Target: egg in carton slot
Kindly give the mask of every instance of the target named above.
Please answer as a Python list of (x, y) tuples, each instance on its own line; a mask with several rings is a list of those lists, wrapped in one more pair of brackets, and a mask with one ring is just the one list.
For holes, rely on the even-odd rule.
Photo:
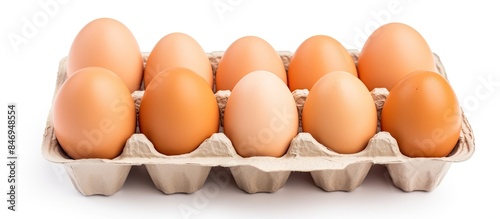
[[(374, 89), (371, 94), (376, 105), (379, 123), (376, 134), (372, 137), (364, 150), (353, 154), (338, 154), (318, 142), (308, 133), (301, 132), (299, 123), (299, 133), (292, 141), (285, 155), (279, 158), (260, 156), (244, 158), (238, 155), (227, 136), (221, 130), (207, 139), (195, 150), (190, 153), (172, 156), (162, 155), (139, 129), (128, 139), (121, 154), (113, 159), (72, 159), (64, 151), (59, 144), (54, 132), (51, 109), (48, 116), (42, 146), (42, 153), (46, 160), (63, 165), (75, 188), (83, 195), (112, 195), (122, 188), (132, 166), (144, 165), (156, 188), (165, 194), (184, 193), (193, 193), (202, 188), (212, 168), (218, 166), (228, 168), (238, 187), (247, 193), (276, 192), (284, 186), (291, 172), (309, 172), (316, 186), (326, 191), (352, 191), (361, 185), (373, 165), (382, 165), (386, 166), (394, 185), (404, 191), (430, 191), (437, 187), (453, 162), (465, 161), (471, 157), (475, 149), (474, 136), (471, 127), (462, 111), (462, 128), (459, 139), (452, 152), (447, 157), (429, 158), (410, 158), (401, 153), (395, 140), (388, 132), (380, 131), (380, 113), (388, 93), (387, 89)], [(54, 96), (66, 79), (67, 56), (60, 61)], [(219, 91), (214, 94), (218, 103), (221, 122), (223, 119), (225, 106), (230, 95), (230, 91)], [(294, 90), (293, 94), (300, 117), (308, 94), (308, 90)], [(213, 52), (207, 54), (211, 62), (214, 76), (223, 52)], [(142, 89), (132, 93), (137, 113), (140, 106), (144, 91), (142, 85)], [(293, 53), (280, 50), (279, 54), (286, 70)], [(437, 71), (446, 78), (445, 70), (438, 56), (434, 54)], [(359, 53), (355, 50), (348, 50), (356, 63)], [(150, 53), (142, 53), (144, 63)]]

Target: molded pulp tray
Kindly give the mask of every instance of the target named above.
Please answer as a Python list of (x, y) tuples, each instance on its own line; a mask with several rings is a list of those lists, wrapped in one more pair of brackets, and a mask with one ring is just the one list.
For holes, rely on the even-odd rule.
[[(222, 131), (205, 140), (196, 150), (188, 154), (173, 156), (166, 156), (156, 151), (152, 143), (142, 134), (138, 132), (129, 138), (121, 155), (114, 159), (88, 159), (74, 160), (67, 156), (58, 143), (54, 133), (51, 110), (47, 120), (41, 154), (49, 161), (63, 164), (76, 189), (84, 195), (111, 195), (121, 189), (133, 165), (144, 165), (156, 187), (165, 194), (180, 193), (193, 193), (200, 189), (204, 184), (212, 167), (221, 166), (229, 169), (238, 187), (248, 193), (267, 192), (274, 192), (283, 187), (292, 171), (309, 172), (317, 186), (326, 191), (352, 191), (362, 183), (372, 165), (377, 164), (386, 166), (395, 186), (407, 192), (418, 190), (431, 191), (440, 183), (452, 163), (466, 160), (472, 156), (475, 147), (473, 132), (463, 112), (463, 123), (459, 139), (452, 153), (446, 157), (438, 158), (409, 158), (400, 153), (395, 139), (386, 132), (378, 131), (369, 142), (365, 150), (355, 154), (346, 155), (335, 153), (319, 143), (308, 133), (299, 133), (292, 141), (288, 151), (282, 158), (260, 157), (242, 158), (235, 151), (230, 141)], [(379, 115), (388, 92), (386, 89), (374, 89), (372, 93)], [(60, 63), (54, 97), (66, 78), (67, 56)], [(293, 92), (300, 116), (304, 102), (308, 94), (308, 90), (297, 90)], [(222, 118), (229, 91), (220, 91), (215, 94), (218, 102)], [(223, 52), (207, 53), (212, 63), (214, 75)], [(286, 69), (293, 53), (288, 52), (279, 52)], [(135, 91), (132, 95), (135, 101), (137, 113), (142, 97), (143, 91)], [(447, 76), (438, 56), (434, 55), (439, 73)], [(349, 51), (357, 63), (358, 51)], [(145, 62), (149, 54), (144, 52), (143, 57)]]

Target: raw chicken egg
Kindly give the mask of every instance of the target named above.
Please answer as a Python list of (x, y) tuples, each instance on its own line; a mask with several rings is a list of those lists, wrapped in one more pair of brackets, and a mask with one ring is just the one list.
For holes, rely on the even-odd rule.
[(418, 71), (408, 75), (395, 85), (389, 94), (382, 109), (381, 120), (381, 129), (388, 132), (396, 139), (401, 152), (405, 155), (411, 157), (443, 157), (448, 155), (454, 148), (458, 140), (460, 133), (462, 121), (461, 112), (457, 99), (453, 90), (445, 78), (435, 72), (425, 71)]
[(126, 85), (130, 92), (132, 92), (139, 89), (142, 80), (143, 62), (139, 46), (135, 38), (129, 29), (123, 24), (116, 20), (108, 18), (100, 18), (88, 23), (78, 34), (74, 40), (69, 53), (67, 71), (68, 77), (83, 67), (102, 67), (108, 69), (118, 75)]
[(219, 63), (216, 73), (216, 90), (232, 90), (238, 81), (246, 75), (253, 71), (262, 70), (276, 74), (287, 86), (287, 75), (282, 61), (279, 55), (269, 43), (259, 37), (251, 36), (247, 36), (239, 39), (232, 43), (223, 55)]
[(375, 104), (369, 91), (361, 81), (350, 73), (341, 71), (337, 71), (325, 75), (316, 82), (310, 91), (305, 102), (302, 114), (302, 124), (303, 132), (308, 132), (319, 142), (337, 153), (346, 154), (356, 153), (362, 151), (367, 145), (369, 140), (376, 133), (377, 125), (377, 113)]
[(406, 24), (398, 23), (390, 23), (380, 27), (371, 34), (364, 45), (359, 55), (358, 64), (358, 70), (359, 78), (363, 81), (370, 91), (376, 88), (386, 88), (390, 91), (395, 84), (405, 76), (417, 70), (423, 70), (436, 71), (435, 63), (432, 51), (423, 37), (414, 29)]
[(53, 121), (55, 134), (58, 141), (63, 150), (73, 159), (92, 158), (104, 158), (111, 159), (120, 155), (127, 140), (135, 131), (136, 125), (136, 115), (134, 102), (129, 90), (118, 76), (109, 70), (99, 67), (88, 67), (79, 70), (71, 75), (60, 88), (55, 98), (53, 108)]
[(242, 157), (263, 156), (281, 157), (285, 154), (292, 140), (298, 134), (298, 113), (294, 99), (288, 88), (279, 77), (272, 73), (265, 71), (255, 71), (243, 77), (236, 85), (229, 96), (225, 110), (224, 119), (224, 132), (231, 141), (237, 153)]
[(204, 140), (208, 138), (214, 133), (218, 132), (219, 126), (219, 112), (218, 105), (212, 90), (203, 78), (191, 70), (184, 68), (174, 68), (160, 73), (152, 80), (144, 92), (143, 98), (139, 110), (139, 121), (140, 131), (151, 141), (158, 152), (167, 155), (177, 155), (191, 152), (197, 148)]
[(291, 59), (288, 69), (288, 82), (290, 90), (293, 91), (297, 89), (306, 89), (310, 90), (316, 81), (324, 75), (334, 71), (346, 71), (358, 77), (356, 66), (353, 59), (347, 50), (336, 40), (328, 36), (322, 35), (317, 35), (309, 38), (300, 45)]
[(181, 33), (172, 33), (165, 36), (155, 45), (148, 58), (145, 66), (144, 77), (144, 84), (146, 88), (154, 77), (159, 73), (165, 70), (181, 67), (189, 69), (202, 77), (212, 89), (213, 85), (213, 76), (211, 64), (206, 54), (200, 44), (187, 34)]

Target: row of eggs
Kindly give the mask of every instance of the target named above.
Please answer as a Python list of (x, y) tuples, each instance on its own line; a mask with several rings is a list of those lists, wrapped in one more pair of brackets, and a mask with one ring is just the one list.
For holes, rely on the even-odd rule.
[(135, 131), (137, 120), (134, 103), (130, 94), (144, 85), (144, 94), (138, 114), (140, 131), (149, 138), (160, 153), (171, 155), (189, 153), (219, 129), (219, 109), (213, 91), (231, 90), (224, 114), (223, 128), (238, 154), (244, 157), (259, 156), (281, 157), (286, 152), (291, 141), (298, 133), (299, 116), (291, 91), (298, 89), (310, 89), (302, 114), (302, 131), (310, 133), (318, 142), (339, 153), (351, 154), (363, 150), (377, 129), (377, 111), (369, 91), (375, 88), (387, 88), (390, 92), (383, 109), (381, 127), (395, 137), (403, 154), (413, 157), (440, 157), (448, 155), (457, 142), (461, 127), (461, 114), (455, 94), (445, 78), (437, 74), (431, 50), (421, 35), (411, 27), (400, 23), (390, 23), (379, 28), (370, 36), (360, 53), (357, 66), (347, 50), (332, 37), (321, 35), (310, 37), (297, 48), (286, 71), (281, 59), (272, 46), (262, 39), (254, 36), (243, 37), (235, 41), (224, 53), (215, 72), (215, 81), (210, 61), (200, 45), (190, 36), (180, 33), (172, 33), (162, 38), (152, 50), (144, 66), (138, 43), (130, 31), (120, 22), (106, 17), (88, 23), (75, 38), (68, 57), (67, 79), (59, 90), (54, 101), (53, 123), (56, 136), (62, 148), (71, 158), (114, 158), (120, 154), (127, 140)]

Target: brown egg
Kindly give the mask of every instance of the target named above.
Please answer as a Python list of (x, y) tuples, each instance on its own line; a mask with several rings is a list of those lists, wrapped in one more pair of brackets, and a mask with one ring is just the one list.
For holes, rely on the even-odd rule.
[(461, 128), (462, 121), (461, 112), (457, 99), (453, 90), (445, 78), (435, 72), (425, 71), (418, 71), (408, 75), (395, 85), (389, 94), (382, 109), (381, 120), (381, 129), (388, 132), (396, 139), (400, 149), (403, 154), (410, 157), (443, 157), (448, 155), (454, 148), (458, 140)]
[(68, 58), (67, 74), (70, 76), (81, 68), (94, 66), (108, 69), (118, 75), (123, 81), (131, 92), (139, 89), (142, 80), (143, 62), (139, 46), (135, 38), (129, 29), (124, 25), (118, 21), (108, 18), (100, 18), (88, 23), (77, 35), (72, 44)]
[(293, 91), (297, 89), (306, 89), (310, 90), (316, 81), (324, 75), (334, 71), (346, 71), (358, 77), (355, 63), (348, 51), (336, 40), (328, 36), (322, 35), (317, 35), (307, 39), (300, 45), (291, 59), (288, 69), (288, 82), (290, 90)]
[(359, 55), (358, 64), (358, 71), (359, 77), (364, 83), (370, 91), (376, 88), (386, 88), (390, 91), (395, 84), (405, 76), (417, 70), (423, 70), (436, 71), (433, 54), (429, 46), (423, 37), (414, 29), (406, 24), (398, 23), (390, 23), (380, 27), (372, 33), (364, 45)]
[(127, 140), (135, 132), (136, 124), (136, 115), (134, 103), (129, 90), (118, 76), (109, 70), (99, 67), (88, 67), (79, 70), (70, 76), (60, 88), (54, 101), (53, 110), (53, 124), (56, 137), (63, 150), (71, 157), (75, 159), (90, 158), (104, 158), (111, 159), (120, 155)]
[(370, 93), (361, 81), (350, 73), (341, 71), (337, 71), (325, 75), (317, 81), (310, 91), (305, 102), (302, 115), (302, 124), (303, 132), (308, 132), (319, 142), (337, 153), (346, 154), (356, 153), (362, 151), (367, 145), (369, 140), (376, 133), (377, 125), (377, 113), (374, 101)]
[(246, 75), (254, 71), (261, 70), (268, 71), (275, 74), (287, 85), (287, 78), (285, 69), (282, 61), (279, 55), (269, 43), (259, 37), (251, 36), (247, 36), (239, 39), (232, 43), (223, 55), (219, 63), (216, 75), (216, 90), (232, 90), (238, 81)]
[(242, 157), (263, 156), (281, 157), (285, 154), (292, 140), (298, 134), (298, 114), (295, 102), (293, 97), (287, 86), (283, 83), (281, 79), (274, 74), (266, 71), (255, 71), (243, 77), (235, 86), (230, 95), (225, 109), (224, 120), (224, 132), (231, 141), (237, 153)]
[(214, 133), (218, 132), (219, 124), (219, 112), (217, 102), (212, 90), (208, 85), (204, 79), (189, 69), (183, 68), (175, 68), (159, 73), (150, 83), (146, 89), (139, 110), (139, 123), (141, 132), (153, 143), (155, 148), (161, 153), (167, 155), (177, 155), (191, 152), (197, 148), (204, 140), (208, 138)]
[(165, 70), (181, 67), (189, 69), (202, 77), (212, 89), (213, 85), (213, 76), (211, 64), (206, 54), (200, 44), (191, 37), (183, 33), (172, 33), (163, 37), (155, 46), (151, 52), (145, 65), (144, 78), (144, 84), (146, 88), (152, 79), (159, 73)]

